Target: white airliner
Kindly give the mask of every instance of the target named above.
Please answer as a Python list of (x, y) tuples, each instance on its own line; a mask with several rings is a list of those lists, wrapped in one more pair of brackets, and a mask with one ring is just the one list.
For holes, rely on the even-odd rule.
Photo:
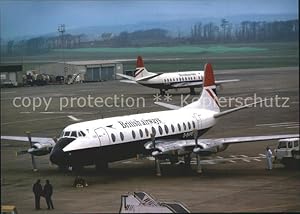
[[(54, 139), (44, 138), (30, 138), (30, 143), (32, 140), (32, 150), (27, 152), (33, 154), (39, 150), (48, 151), (51, 162), (59, 166), (64, 167), (72, 166), (74, 168), (81, 167), (87, 165), (96, 165), (96, 167), (102, 167), (107, 166), (107, 163), (135, 157), (139, 154), (153, 156), (159, 162), (160, 159), (176, 160), (179, 156), (183, 156), (188, 165), (190, 161), (191, 153), (195, 153), (199, 159), (201, 155), (209, 155), (223, 151), (231, 144), (255, 141), (261, 141), (296, 137), (300, 134), (273, 135), (265, 136), (237, 137), (210, 139), (198, 139), (198, 137), (214, 126), (218, 118), (236, 111), (253, 106), (257, 102), (228, 110), (221, 112), (219, 107), (218, 98), (215, 91), (216, 87), (212, 67), (210, 64), (205, 64), (205, 70), (203, 88), (202, 93), (199, 100), (181, 108), (177, 106), (158, 103), (173, 110), (171, 110), (121, 116), (76, 123), (68, 126), (63, 130), (60, 137), (54, 146)], [(20, 140), (27, 141), (26, 137), (1, 136), (1, 139)], [(200, 166), (200, 161), (198, 161), (198, 169)]]
[[(159, 89), (162, 96), (169, 89), (190, 88), (190, 93), (195, 95), (195, 88), (202, 87), (204, 71), (203, 70), (195, 71), (170, 72), (168, 73), (154, 73), (150, 72), (145, 68), (143, 60), (141, 56), (137, 56), (136, 69), (134, 73), (134, 77), (128, 75), (117, 73), (117, 75), (127, 79), (128, 80), (121, 80), (121, 82), (131, 83), (138, 84), (149, 87)], [(229, 80), (217, 80), (215, 85), (220, 85), (226, 83), (235, 82), (240, 80), (238, 79), (233, 79)]]

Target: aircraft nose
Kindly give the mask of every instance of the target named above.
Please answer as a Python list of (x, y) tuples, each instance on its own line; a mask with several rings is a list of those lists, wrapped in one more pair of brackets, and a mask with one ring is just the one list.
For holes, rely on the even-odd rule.
[(69, 162), (68, 153), (65, 153), (63, 150), (63, 148), (73, 141), (75, 139), (69, 138), (61, 138), (56, 144), (50, 154), (50, 161), (54, 164), (58, 165), (59, 166), (68, 166), (69, 164)]
[(67, 156), (62, 149), (55, 149), (55, 150), (53, 149), (52, 153), (50, 155), (50, 161), (54, 164), (58, 165), (59, 166), (66, 166), (68, 162), (67, 160)]

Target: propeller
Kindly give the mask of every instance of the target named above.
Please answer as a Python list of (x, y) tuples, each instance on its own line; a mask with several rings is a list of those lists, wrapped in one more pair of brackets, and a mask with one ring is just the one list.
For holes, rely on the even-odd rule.
[(194, 134), (195, 144), (196, 145), (193, 151), (198, 155), (196, 155), (197, 159), (197, 173), (200, 173), (198, 174), (202, 173), (202, 169), (200, 161), (202, 160), (200, 160), (200, 156), (199, 154), (200, 148), (198, 142), (198, 132), (195, 128), (193, 131)]
[[(35, 172), (39, 170), (37, 169), (35, 160), (34, 155), (30, 154), (31, 155), (31, 159), (32, 163), (33, 171), (35, 171)], [(30, 148), (34, 147), (33, 146), (33, 144), (31, 140), (31, 134), (28, 130), (26, 133), (28, 137), (29, 145), (30, 143)]]
[[(156, 153), (159, 151), (155, 151), (151, 153), (153, 154), (151, 155), (153, 155), (155, 159), (156, 173), (157, 176), (161, 176), (161, 169), (159, 159), (158, 160)], [(155, 138), (155, 134), (153, 133), (151, 133), (151, 139), (153, 146), (154, 151), (156, 148)]]

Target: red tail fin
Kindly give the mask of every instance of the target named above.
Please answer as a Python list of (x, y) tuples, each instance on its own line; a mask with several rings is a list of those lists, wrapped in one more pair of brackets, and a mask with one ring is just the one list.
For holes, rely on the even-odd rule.
[(136, 66), (137, 68), (144, 67), (144, 63), (142, 58), (143, 57), (139, 56), (137, 58)]
[(215, 81), (214, 76), (212, 65), (210, 63), (206, 63), (208, 64), (205, 64), (204, 71), (204, 76), (203, 87), (205, 87), (215, 85)]

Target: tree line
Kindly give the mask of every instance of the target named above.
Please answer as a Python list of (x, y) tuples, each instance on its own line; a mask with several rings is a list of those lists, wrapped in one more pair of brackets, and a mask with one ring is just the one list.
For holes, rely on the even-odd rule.
[(191, 42), (195, 43), (202, 42), (254, 42), (277, 41), (294, 41), (298, 40), (299, 36), (299, 20), (277, 21), (272, 22), (260, 21), (244, 21), (239, 24), (235, 25), (231, 23), (226, 19), (222, 19), (220, 24), (218, 25), (211, 22), (204, 24), (200, 22), (192, 26), (191, 31)]
[(110, 32), (103, 33), (96, 39), (92, 41), (87, 41), (87, 35), (82, 34), (76, 35), (67, 34), (62, 36), (46, 37), (42, 36), (16, 42), (13, 40), (7, 42), (6, 47), (2, 48), (1, 49), (4, 55), (28, 55), (40, 53), (45, 53), (53, 49), (65, 48), (114, 47), (131, 47), (154, 46), (159, 46), (185, 44), (218, 43), (224, 43), (228, 42), (232, 43), (247, 42), (263, 42), (286, 41), (298, 41), (299, 37), (299, 20), (275, 21), (271, 22), (261, 21), (243, 21), (238, 24), (234, 24), (223, 18), (219, 23), (215, 23), (211, 22), (207, 23), (198, 22), (191, 26), (190, 34), (187, 36), (182, 36), (179, 34), (176, 36), (171, 36), (167, 30), (163, 29), (158, 29), (140, 30), (132, 32), (123, 31), (117, 35)]

